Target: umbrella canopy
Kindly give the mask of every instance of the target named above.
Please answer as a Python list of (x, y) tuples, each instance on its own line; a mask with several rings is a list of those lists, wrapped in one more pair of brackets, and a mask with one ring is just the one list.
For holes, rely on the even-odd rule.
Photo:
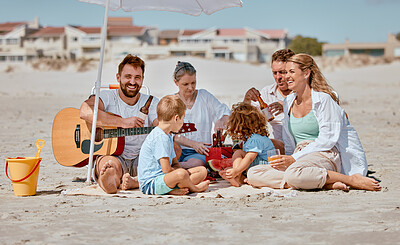
[(89, 161), (88, 165), (87, 182), (91, 183), (91, 176), (93, 164), (94, 147), (96, 127), (97, 120), (102, 70), (104, 55), (104, 50), (106, 37), (108, 13), (109, 8), (115, 11), (121, 9), (125, 11), (142, 11), (147, 10), (166, 11), (177, 12), (197, 16), (203, 12), (208, 15), (225, 8), (234, 7), (241, 7), (242, 3), (241, 0), (78, 0), (84, 2), (98, 4), (105, 7), (105, 12), (101, 38), (100, 60), (99, 62), (97, 78), (95, 85), (95, 101), (92, 125), (90, 145)]
[[(178, 12), (196, 16), (200, 15), (203, 12), (208, 15), (225, 8), (234, 7), (238, 7), (242, 6), (242, 2), (239, 0), (110, 0), (109, 8), (114, 11), (121, 9), (127, 12), (152, 10)], [(98, 5), (106, 6), (106, 0), (78, 0), (82, 2), (100, 4)]]

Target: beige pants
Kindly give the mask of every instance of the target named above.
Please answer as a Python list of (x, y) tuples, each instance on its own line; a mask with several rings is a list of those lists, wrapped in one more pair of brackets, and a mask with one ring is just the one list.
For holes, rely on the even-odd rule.
[[(336, 147), (335, 147), (328, 151), (310, 153), (300, 158), (286, 169), (286, 171), (280, 171), (273, 168), (269, 165), (260, 165), (250, 168), (247, 173), (248, 183), (254, 186), (259, 187), (283, 188), (286, 182), (291, 187), (295, 189), (310, 189), (323, 188), (326, 182), (327, 174), (327, 170), (338, 172), (341, 172), (341, 164), (340, 155)], [(302, 149), (312, 141), (302, 141), (296, 147), (295, 152), (301, 151)]]

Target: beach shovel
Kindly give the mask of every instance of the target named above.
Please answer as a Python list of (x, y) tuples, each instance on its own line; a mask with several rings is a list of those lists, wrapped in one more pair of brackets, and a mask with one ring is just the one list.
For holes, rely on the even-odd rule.
[[(36, 142), (37, 152), (35, 157), (26, 157), (6, 158), (6, 165), (5, 169), (6, 175), (12, 182), (15, 196), (28, 196), (35, 195), (36, 193), (38, 177), (40, 163), (42, 159), (40, 157), (40, 153), (45, 144), (45, 141), (39, 138)], [(10, 173), (10, 177), (8, 174), (8, 168)]]

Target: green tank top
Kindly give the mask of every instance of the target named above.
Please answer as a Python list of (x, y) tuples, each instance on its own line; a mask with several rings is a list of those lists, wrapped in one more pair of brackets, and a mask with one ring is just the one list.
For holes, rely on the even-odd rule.
[(297, 118), (293, 116), (292, 110), (290, 110), (289, 125), (289, 129), (290, 133), (294, 136), (296, 143), (297, 144), (302, 141), (307, 140), (314, 140), (318, 137), (319, 133), (319, 127), (318, 122), (314, 114), (313, 110), (312, 110), (305, 116), (301, 118)]

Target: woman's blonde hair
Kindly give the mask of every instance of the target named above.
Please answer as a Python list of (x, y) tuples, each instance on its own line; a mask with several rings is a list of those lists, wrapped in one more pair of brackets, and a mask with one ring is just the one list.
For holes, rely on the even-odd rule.
[(232, 112), (228, 120), (227, 125), (227, 133), (231, 136), (233, 140), (242, 140), (246, 141), (252, 134), (259, 134), (263, 136), (269, 136), (266, 123), (266, 119), (263, 113), (257, 108), (249, 104), (241, 102), (233, 105), (232, 108)]
[(339, 99), (333, 89), (327, 82), (314, 60), (310, 55), (301, 53), (293, 56), (286, 61), (288, 62), (292, 62), (298, 64), (300, 69), (303, 71), (310, 69), (310, 75), (308, 83), (311, 88), (316, 91), (323, 92), (324, 92), (330, 95), (334, 101), (336, 101), (339, 105)]

